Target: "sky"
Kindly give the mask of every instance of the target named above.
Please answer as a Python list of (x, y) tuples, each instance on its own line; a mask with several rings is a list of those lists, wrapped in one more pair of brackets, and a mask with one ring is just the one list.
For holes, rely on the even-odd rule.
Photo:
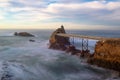
[(63, 24), (66, 29), (85, 29), (92, 30), (96, 29), (107, 30), (120, 30), (120, 0), (0, 0), (0, 29), (54, 29), (59, 27)]

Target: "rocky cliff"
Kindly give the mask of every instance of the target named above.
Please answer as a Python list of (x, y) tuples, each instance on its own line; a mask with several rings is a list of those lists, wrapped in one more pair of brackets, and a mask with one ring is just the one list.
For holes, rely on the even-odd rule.
[(110, 40), (100, 41), (98, 41), (95, 47), (95, 52), (93, 57), (89, 59), (88, 58), (88, 63), (95, 64), (99, 66), (107, 68), (116, 70), (120, 72), (120, 39), (115, 40), (111, 39)]
[(56, 34), (61, 33), (66, 33), (63, 26), (61, 26), (61, 28), (56, 29), (52, 34), (50, 37), (49, 42), (50, 43), (49, 48), (55, 49), (66, 50), (66, 45), (69, 45), (70, 44), (69, 39), (70, 38), (63, 37), (61, 36), (57, 36)]

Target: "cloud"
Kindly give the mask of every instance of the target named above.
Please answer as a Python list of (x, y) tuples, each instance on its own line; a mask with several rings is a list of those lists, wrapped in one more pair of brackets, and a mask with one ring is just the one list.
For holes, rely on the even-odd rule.
[(40, 21), (38, 22), (46, 20), (53, 17), (50, 17), (52, 16), (42, 13), (37, 12), (39, 11), (34, 11), (30, 12), (32, 11), (26, 11), (28, 12), (24, 12), (14, 15), (13, 17), (15, 20), (23, 22), (27, 22), (28, 20), (28, 23), (33, 22), (37, 22)]
[[(73, 21), (77, 20), (76, 22), (80, 21), (85, 20), (89, 22), (97, 23), (101, 24), (102, 23), (109, 25), (109, 23), (111, 23), (112, 21), (113, 25), (117, 25), (116, 22), (118, 22), (120, 19), (120, 15), (119, 17), (120, 11), (119, 12), (120, 6), (120, 2), (108, 2), (106, 3), (102, 1), (103, 2), (99, 1), (93, 1), (89, 2), (75, 3), (68, 3), (70, 4), (64, 3), (57, 3), (49, 5), (49, 6), (43, 11), (48, 12), (55, 15), (59, 18), (59, 17), (64, 18), (71, 19), (71, 21), (75, 20)], [(104, 22), (105, 20), (106, 22), (106, 23)]]
[(1, 14), (0, 16), (0, 20), (3, 20), (4, 18)]
[(57, 12), (58, 13), (62, 11), (66, 11), (64, 12), (70, 11), (75, 12), (73, 11), (83, 12), (81, 11), (86, 11), (90, 12), (88, 11), (94, 12), (92, 11), (106, 10), (112, 10), (119, 9), (120, 7), (120, 2), (115, 2), (103, 3), (99, 1), (92, 1), (92, 2), (78, 3), (72, 3), (68, 4), (62, 3), (58, 3), (52, 4), (48, 6), (46, 11), (55, 12), (56, 13)]
[(10, 5), (9, 4), (7, 1), (6, 1), (0, 1), (0, 8), (4, 8)]
[(21, 23), (29, 23), (34, 22), (39, 23), (44, 22), (48, 23), (47, 22), (55, 23), (58, 22), (74, 23), (74, 25), (77, 24), (85, 24), (106, 25), (108, 26), (111, 25), (119, 26), (120, 25), (119, 21), (120, 21), (120, 1), (114, 0), (94, 0), (93, 1), (89, 0), (53, 0), (0, 0), (0, 17), (1, 21), (3, 19), (7, 21), (11, 21)]
[(5, 12), (3, 12), (0, 8), (0, 20), (3, 20), (4, 18), (4, 16)]

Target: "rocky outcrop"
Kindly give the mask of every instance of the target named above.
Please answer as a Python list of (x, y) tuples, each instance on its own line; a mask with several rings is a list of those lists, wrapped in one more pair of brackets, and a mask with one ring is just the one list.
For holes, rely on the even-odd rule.
[(88, 63), (97, 65), (103, 67), (116, 70), (120, 72), (120, 39), (115, 40), (111, 39), (112, 40), (98, 41), (95, 47), (95, 52), (93, 57), (89, 59), (88, 58)]
[(18, 32), (20, 33), (15, 32), (14, 35), (17, 36), (29, 37), (33, 37), (35, 36), (31, 34), (26, 32)]
[(61, 26), (61, 28), (56, 29), (52, 34), (50, 37), (49, 42), (50, 43), (49, 48), (62, 50), (66, 50), (67, 47), (65, 46), (70, 45), (69, 38), (64, 37), (55, 35), (59, 33), (64, 33), (65, 34), (66, 33), (63, 26)]
[(60, 29), (59, 27), (56, 31), (55, 30), (52, 34), (49, 40), (50, 44), (49, 48), (54, 49), (63, 50), (67, 52), (67, 53), (71, 53), (72, 55), (76, 55), (80, 57), (84, 57), (87, 58), (87, 62), (91, 64), (98, 65), (98, 66), (107, 68), (115, 70), (120, 72), (120, 40), (119, 38), (115, 39), (107, 39), (103, 41), (102, 39), (102, 41), (98, 41), (95, 46), (95, 50), (94, 54), (91, 55), (89, 50), (80, 50), (76, 49), (76, 47), (75, 46), (70, 44), (69, 39), (70, 38), (59, 36), (56, 35), (59, 33), (64, 33), (65, 35), (65, 31), (63, 26), (62, 25)]
[(57, 30), (53, 32), (49, 40), (50, 45), (49, 46), (50, 49), (54, 49), (66, 51), (66, 52), (72, 54), (70, 55), (75, 55), (80, 56), (81, 54), (81, 50), (76, 49), (76, 47), (75, 46), (70, 44), (69, 39), (68, 37), (57, 36), (58, 33), (62, 33), (66, 34), (66, 33), (63, 26), (60, 27), (62, 28), (55, 29)]

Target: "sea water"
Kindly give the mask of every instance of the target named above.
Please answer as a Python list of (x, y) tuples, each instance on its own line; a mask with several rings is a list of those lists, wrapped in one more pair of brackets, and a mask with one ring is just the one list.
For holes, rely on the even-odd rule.
[[(0, 80), (120, 80), (120, 79), (115, 71), (110, 70), (87, 64), (83, 59), (76, 56), (71, 55), (64, 53), (66, 52), (48, 49), (49, 43), (49, 38), (51, 34), (54, 30), (0, 30)], [(68, 30), (67, 33), (78, 34), (94, 36), (111, 37), (116, 37), (120, 38), (120, 31), (96, 31), (72, 30)], [(13, 36), (14, 32), (28, 32), (34, 35), (36, 36), (34, 37), (25, 37)], [(90, 40), (89, 43), (90, 50), (93, 50), (96, 42), (95, 40)], [(28, 40), (32, 39), (36, 41), (35, 42), (31, 42)], [(76, 41), (77, 43), (77, 38)]]

